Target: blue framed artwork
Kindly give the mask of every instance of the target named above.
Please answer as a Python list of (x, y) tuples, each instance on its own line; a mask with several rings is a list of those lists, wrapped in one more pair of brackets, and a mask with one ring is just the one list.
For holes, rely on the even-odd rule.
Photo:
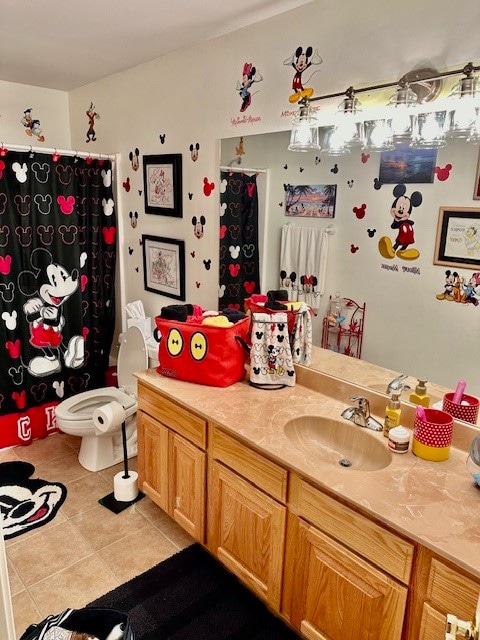
[(437, 149), (419, 149), (403, 145), (391, 150), (382, 152), (380, 159), (379, 182), (382, 184), (433, 183), (434, 179), (434, 174), (437, 158)]

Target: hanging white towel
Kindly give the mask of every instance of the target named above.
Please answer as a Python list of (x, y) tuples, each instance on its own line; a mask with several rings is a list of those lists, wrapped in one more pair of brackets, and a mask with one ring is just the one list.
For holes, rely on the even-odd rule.
[(252, 385), (264, 388), (276, 388), (280, 386), (294, 386), (296, 377), (292, 359), (288, 330), (287, 314), (282, 312), (272, 314), (264, 313), (254, 313), (252, 317), (251, 345), (250, 356), (250, 381)]
[(282, 229), (280, 260), (280, 287), (288, 291), (289, 301), (303, 301), (313, 309), (319, 309), (321, 297), (324, 293), (328, 253), (328, 233), (323, 229), (301, 227), (290, 224), (285, 224)]
[(311, 312), (307, 305), (303, 303), (295, 314), (295, 321), (292, 339), (292, 356), (294, 364), (301, 364), (305, 366), (310, 366), (312, 353), (312, 325)]

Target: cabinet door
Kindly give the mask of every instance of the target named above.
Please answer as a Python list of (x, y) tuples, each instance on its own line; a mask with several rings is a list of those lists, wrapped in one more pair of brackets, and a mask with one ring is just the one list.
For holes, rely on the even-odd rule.
[(205, 543), (205, 496), (206, 474), (206, 457), (204, 452), (177, 434), (170, 432), (170, 476), (171, 480), (169, 506), (168, 512), (174, 519), (179, 524), (196, 540)]
[[(346, 548), (302, 521), (299, 528), (304, 532), (297, 540), (301, 540), (301, 548), (296, 552), (304, 558), (299, 558), (298, 566), (303, 568), (303, 575), (296, 575), (297, 620), (291, 620), (301, 631), (306, 638), (313, 640), (343, 640), (348, 637), (357, 640), (399, 640), (401, 636), (407, 593), (407, 589), (360, 558)], [(290, 561), (296, 561), (292, 555)]]
[(209, 480), (209, 516), (208, 547), (228, 569), (236, 575), (253, 591), (278, 612), (280, 603), (285, 535), (286, 507), (278, 503), (272, 498), (219, 463), (214, 461), (211, 466), (211, 472)]
[(138, 463), (139, 475), (139, 488), (155, 502), (163, 511), (168, 511), (168, 454), (169, 440), (167, 428), (143, 412), (137, 412)]

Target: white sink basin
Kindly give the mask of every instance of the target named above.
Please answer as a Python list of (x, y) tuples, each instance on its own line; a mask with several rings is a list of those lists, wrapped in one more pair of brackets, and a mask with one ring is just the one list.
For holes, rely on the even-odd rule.
[(373, 471), (383, 469), (391, 463), (392, 455), (387, 447), (387, 442), (386, 438), (379, 439), (369, 430), (346, 421), (330, 419), (318, 416), (302, 416), (286, 422), (284, 432), (295, 448), (312, 457), (339, 467), (349, 468), (358, 471)]

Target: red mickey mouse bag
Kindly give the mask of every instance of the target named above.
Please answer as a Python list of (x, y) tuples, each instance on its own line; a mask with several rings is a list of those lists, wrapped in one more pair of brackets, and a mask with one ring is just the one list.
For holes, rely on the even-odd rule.
[(226, 387), (242, 380), (246, 375), (245, 365), (249, 356), (248, 352), (244, 345), (249, 344), (250, 317), (245, 318), (228, 327), (207, 325), (196, 322), (180, 322), (156, 316), (155, 321), (160, 337), (158, 353), (159, 365), (156, 372), (164, 376), (204, 385), (219, 387)]

